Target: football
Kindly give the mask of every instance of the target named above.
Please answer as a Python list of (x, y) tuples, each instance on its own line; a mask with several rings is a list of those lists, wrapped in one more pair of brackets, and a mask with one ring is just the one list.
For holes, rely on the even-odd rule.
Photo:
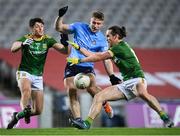
[(88, 87), (89, 87), (90, 83), (90, 79), (89, 76), (85, 75), (87, 74), (80, 73), (78, 74), (74, 77), (74, 85), (79, 89), (84, 89)]

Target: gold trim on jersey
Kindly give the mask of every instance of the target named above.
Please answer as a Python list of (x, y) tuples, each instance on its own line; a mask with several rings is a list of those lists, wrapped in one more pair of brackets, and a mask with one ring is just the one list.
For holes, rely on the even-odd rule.
[(114, 55), (114, 53), (110, 50), (107, 51), (110, 53), (111, 57), (115, 56)]
[(34, 39), (32, 34), (28, 34), (24, 36), (26, 37), (24, 38), (28, 38), (26, 39), (31, 38), (35, 40), (35, 41), (39, 41), (43, 40), (47, 38), (50, 38), (50, 36), (45, 34), (46, 35), (44, 35), (39, 38)]

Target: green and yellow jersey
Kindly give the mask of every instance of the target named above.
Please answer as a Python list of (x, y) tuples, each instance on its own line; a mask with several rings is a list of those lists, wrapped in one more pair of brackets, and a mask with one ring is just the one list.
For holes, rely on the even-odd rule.
[[(44, 35), (43, 37), (37, 40), (34, 40), (34, 41), (30, 46), (26, 45), (22, 45), (21, 50), (22, 55), (21, 60), (21, 62), (18, 68), (19, 71), (25, 71), (33, 75), (41, 76), (43, 74), (44, 66), (46, 60), (47, 52), (48, 54), (48, 49), (52, 47), (57, 42), (54, 38), (47, 36), (49, 35)], [(26, 35), (25, 35), (17, 40), (18, 41), (24, 42), (27, 39), (32, 37), (32, 35), (30, 34)]]
[(141, 68), (139, 61), (134, 51), (133, 50), (126, 42), (122, 41), (117, 44), (118, 45), (113, 45), (109, 50), (110, 53), (112, 54), (113, 58), (114, 61), (117, 67), (118, 67), (122, 74), (123, 80), (125, 81), (132, 78), (140, 77), (144, 78), (144, 74), (142, 69)]

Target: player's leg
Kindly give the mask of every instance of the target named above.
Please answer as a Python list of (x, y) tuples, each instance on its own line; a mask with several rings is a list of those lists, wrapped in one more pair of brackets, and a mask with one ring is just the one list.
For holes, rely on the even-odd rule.
[(80, 110), (80, 104), (78, 99), (77, 90), (75, 86), (74, 87), (74, 83), (73, 81), (74, 77), (68, 77), (64, 79), (64, 85), (67, 91), (69, 99), (70, 105), (70, 109), (75, 120), (77, 117), (77, 119), (81, 117)]
[(20, 89), (21, 93), (21, 96), (20, 105), (22, 109), (22, 111), (13, 113), (13, 114), (12, 118), (7, 127), (7, 129), (12, 129), (14, 126), (15, 125), (17, 124), (18, 120), (25, 117), (30, 111), (29, 103), (31, 96), (31, 81), (27, 78), (21, 78), (19, 79), (18, 80), (18, 85)]
[(82, 122), (78, 122), (76, 121), (74, 122), (74, 126), (80, 129), (89, 129), (94, 120), (100, 112), (102, 107), (103, 102), (105, 101), (114, 100), (125, 99), (125, 98), (124, 94), (120, 91), (116, 85), (114, 86), (112, 86), (108, 87), (102, 91), (98, 93), (94, 96), (93, 100), (88, 116), (86, 120)]
[[(96, 85), (95, 77), (94, 74), (90, 73), (91, 74), (88, 74), (90, 78), (91, 82), (90, 86), (91, 87), (87, 88), (87, 92), (89, 92), (93, 98), (94, 96), (94, 95), (101, 91), (102, 91), (102, 89)], [(110, 102), (104, 101), (102, 105), (103, 105), (103, 107), (109, 118), (112, 118), (114, 114), (113, 115), (113, 110), (109, 103)]]
[(96, 85), (96, 82), (94, 74), (90, 73), (86, 74), (90, 77), (90, 85), (87, 89), (87, 91), (93, 98), (95, 95), (96, 94), (102, 90), (101, 88)]
[(162, 109), (159, 102), (158, 101), (155, 97), (148, 93), (147, 88), (146, 90), (146, 86), (145, 84), (141, 82), (142, 83), (138, 83), (136, 87), (137, 87), (137, 89), (139, 97), (140, 97), (145, 101), (146, 101), (148, 105), (158, 113), (160, 117), (164, 122), (166, 127), (172, 127), (173, 125), (173, 123), (168, 116)]
[(40, 115), (42, 113), (44, 100), (44, 94), (42, 90), (32, 90), (32, 109), (31, 116), (36, 115)]
[[(31, 91), (32, 106), (32, 110), (28, 111), (25, 117), (24, 116), (25, 121), (27, 124), (30, 123), (30, 117), (34, 115), (40, 115), (43, 109), (43, 98), (44, 100), (43, 91), (43, 80), (42, 76), (39, 76), (31, 75), (31, 85), (32, 93)], [(26, 110), (28, 110), (27, 107)]]
[(21, 109), (24, 109), (28, 104), (29, 106), (29, 104), (31, 97), (31, 81), (27, 78), (23, 78), (18, 81), (19, 87), (21, 93), (21, 97), (20, 102)]

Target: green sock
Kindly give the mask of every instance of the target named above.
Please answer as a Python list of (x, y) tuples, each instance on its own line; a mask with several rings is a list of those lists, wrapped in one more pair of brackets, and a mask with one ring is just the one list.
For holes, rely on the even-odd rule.
[(168, 119), (169, 119), (168, 115), (163, 111), (162, 110), (159, 114), (161, 119), (164, 121)]
[(91, 117), (87, 117), (87, 119), (85, 121), (88, 126), (89, 124), (89, 128), (92, 124), (93, 122), (93, 120)]
[(16, 117), (18, 120), (24, 117), (25, 117), (25, 115), (24, 111), (20, 111), (22, 112), (18, 112), (18, 115), (17, 113)]

